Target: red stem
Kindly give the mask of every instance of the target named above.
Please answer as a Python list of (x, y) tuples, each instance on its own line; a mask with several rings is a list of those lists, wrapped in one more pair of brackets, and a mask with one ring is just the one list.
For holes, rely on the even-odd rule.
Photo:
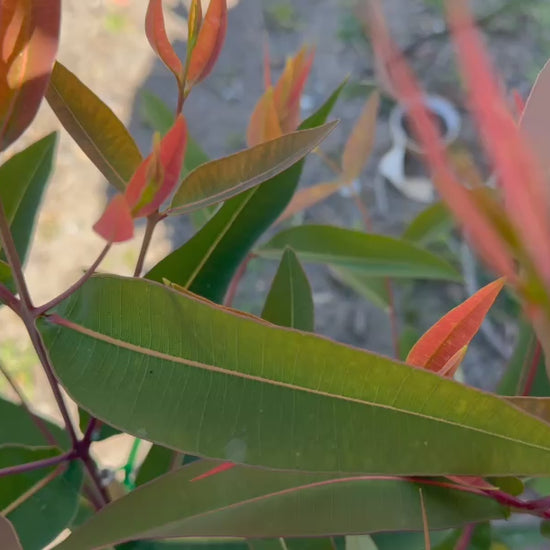
[(536, 376), (541, 357), (542, 352), (542, 348), (540, 343), (537, 339), (534, 352), (532, 357), (531, 362), (525, 381), (524, 387), (521, 395), (526, 396), (530, 395)]
[(460, 537), (455, 545), (454, 550), (467, 550), (469, 546), (473, 533), (475, 526), (474, 524), (470, 524), (465, 526)]
[(2, 302), (6, 305), (16, 313), (19, 314), (20, 310), (20, 304), (19, 300), (15, 297), (9, 289), (2, 284), (0, 284), (0, 302)]
[(233, 277), (229, 286), (226, 296), (224, 300), (224, 306), (231, 307), (232, 305), (238, 289), (238, 287), (245, 273), (249, 263), (254, 256), (253, 254), (248, 254), (238, 268)]
[(57, 456), (32, 462), (8, 467), (0, 469), (0, 478), (3, 477), (14, 475), (45, 468), (59, 464), (76, 458), (76, 454), (74, 450)]

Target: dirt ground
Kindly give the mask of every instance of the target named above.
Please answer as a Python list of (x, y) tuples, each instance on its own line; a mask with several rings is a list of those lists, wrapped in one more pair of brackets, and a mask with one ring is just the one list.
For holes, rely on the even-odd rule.
[[(374, 76), (372, 53), (353, 10), (353, 0), (232, 0), (226, 45), (214, 72), (190, 98), (185, 111), (191, 133), (212, 158), (243, 148), (246, 125), (251, 111), (262, 90), (262, 42), (268, 35), (275, 74), (279, 72), (288, 56), (304, 42), (316, 44), (316, 59), (303, 103), (304, 112), (319, 104), (349, 74), (350, 86), (333, 113), (342, 122), (324, 146), (326, 153), (338, 155), (370, 89)], [(143, 31), (146, 0), (65, 0), (59, 59), (99, 95), (126, 123), (143, 151), (148, 152), (152, 133), (141, 115), (143, 90), (151, 91), (173, 106), (176, 90), (170, 73), (154, 58)], [(56, 167), (36, 228), (36, 235), (26, 269), (33, 298), (39, 304), (69, 286), (96, 257), (103, 244), (91, 229), (107, 201), (107, 187), (101, 175), (66, 133), (61, 130)], [(493, 1), (476, 2), (491, 50), (506, 85), (526, 94), (538, 70), (550, 54), (550, 4), (549, 0)], [(430, 92), (441, 94), (455, 103), (463, 116), (463, 129), (460, 140), (469, 147), (477, 147), (473, 127), (463, 109), (463, 97), (437, 0), (384, 0), (383, 4), (396, 39), (407, 52), (409, 60)], [(391, 353), (390, 327), (386, 314), (332, 279), (324, 267), (306, 266), (313, 286), (318, 332), (347, 343), (385, 353)], [(463, 286), (438, 283), (409, 282), (397, 286), (397, 303), (403, 331), (411, 322), (419, 333), (467, 295)], [(410, 201), (388, 186), (388, 212), (377, 211), (373, 188), (379, 158), (389, 149), (388, 108), (385, 103), (379, 117), (375, 150), (361, 180), (362, 193), (378, 231), (397, 235), (423, 205)], [(0, 358), (16, 375), (45, 413), (56, 414), (29, 344), (17, 320), (4, 308), (0, 313)], [(490, 389), (496, 383), (513, 342), (513, 330), (505, 313), (493, 321), (505, 354), (496, 354), (484, 335), (476, 337), (465, 362), (466, 377), (471, 384)], [(234, 305), (258, 312), (276, 266), (268, 261), (253, 261)], [(350, 198), (337, 196), (306, 213), (305, 220), (359, 228), (361, 221)], [(151, 265), (190, 236), (188, 223), (178, 222), (159, 227), (146, 264)], [(141, 229), (133, 242), (117, 246), (102, 265), (103, 270), (130, 275), (137, 257)], [(185, 52), (185, 3), (173, 0), (164, 2), (171, 9), (167, 17), (168, 31), (180, 53)], [(21, 148), (59, 126), (45, 103), (37, 119), (16, 148)], [(301, 185), (309, 185), (330, 179), (331, 174), (317, 159), (310, 159)]]

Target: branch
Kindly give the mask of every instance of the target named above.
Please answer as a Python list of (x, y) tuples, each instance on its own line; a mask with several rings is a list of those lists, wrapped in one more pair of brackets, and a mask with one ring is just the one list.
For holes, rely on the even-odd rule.
[(51, 309), (70, 296), (87, 282), (95, 272), (109, 251), (112, 243), (107, 243), (106, 245), (98, 257), (90, 267), (85, 272), (82, 277), (57, 297), (33, 310), (33, 315), (38, 316)]
[(74, 450), (57, 456), (28, 463), (8, 467), (0, 469), (0, 478), (36, 470), (50, 467), (76, 458), (76, 454)]
[(19, 301), (6, 286), (0, 283), (0, 302), (2, 302), (13, 310), (16, 314), (20, 315), (20, 305)]
[(134, 277), (139, 277), (142, 271), (148, 249), (150, 245), (154, 230), (157, 224), (162, 218), (160, 214), (157, 212), (152, 214), (147, 218), (147, 222), (145, 232), (140, 251), (137, 263), (135, 269), (134, 273)]
[(29, 310), (33, 308), (32, 301), (25, 280), (20, 260), (11, 232), (8, 220), (1, 199), (0, 202), (0, 241), (3, 247), (12, 272), (13, 277), (17, 290), (22, 301)]

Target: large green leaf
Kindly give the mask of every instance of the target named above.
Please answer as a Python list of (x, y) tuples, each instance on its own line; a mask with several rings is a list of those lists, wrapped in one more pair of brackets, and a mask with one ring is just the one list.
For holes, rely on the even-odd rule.
[(294, 252), (290, 249), (286, 249), (282, 258), (265, 303), (262, 314), (262, 318), (277, 325), (307, 331), (314, 332), (314, 307), (311, 288), (307, 277)]
[[(0, 446), (13, 444), (36, 447), (48, 446), (49, 443), (42, 432), (33, 421), (24, 407), (7, 400), (0, 398), (0, 419), (4, 419), (0, 422)], [(67, 449), (70, 445), (68, 436), (65, 430), (51, 422), (41, 419), (44, 424), (60, 446)]]
[(398, 480), (375, 480), (367, 478), (270, 471), (244, 467), (237, 467), (203, 480), (192, 481), (213, 467), (214, 463), (201, 461), (162, 477), (126, 495), (98, 513), (59, 546), (59, 550), (84, 550), (101, 547), (132, 538), (170, 536), (221, 536), (260, 538), (287, 536), (324, 536), (336, 533), (356, 534), (392, 530), (422, 530), (419, 491), (421, 487), (431, 528), (438, 529), (461, 525), (468, 522), (505, 517), (507, 511), (491, 500), (457, 491)]
[[(279, 216), (290, 200), (298, 184), (305, 161), (301, 160), (280, 174), (268, 181), (225, 202), (219, 210), (188, 242), (161, 261), (145, 277), (160, 282), (165, 278), (200, 295), (217, 302), (222, 300), (233, 275), (259, 237)], [(303, 130), (313, 128), (324, 124), (343, 87), (343, 83), (333, 93), (321, 108), (299, 127)]]
[(275, 177), (296, 163), (322, 142), (336, 126), (337, 122), (332, 122), (315, 128), (293, 132), (225, 157), (203, 164), (190, 173), (182, 182), (173, 199), (168, 213), (172, 215), (184, 214), (214, 204), (224, 201)]
[(0, 283), (8, 284), (12, 281), (12, 277), (10, 265), (5, 262), (1, 260), (0, 261)]
[(293, 227), (280, 232), (256, 252), (262, 256), (269, 258), (279, 258), (286, 247), (291, 247), (302, 261), (331, 264), (357, 270), (365, 274), (379, 276), (437, 279), (460, 280), (460, 275), (450, 264), (431, 253), (408, 242), (386, 236), (366, 233), (338, 227), (318, 225), (306, 225)]
[[(41, 550), (59, 534), (71, 521), (77, 509), (82, 477), (82, 468), (78, 462), (72, 462), (67, 467), (66, 471), (55, 478), (28, 498), (15, 505), (14, 501), (31, 489), (53, 471), (56, 467), (31, 471), (13, 476), (0, 477), (0, 510), (8, 510), (7, 517), (15, 527), (24, 550)], [(0, 452), (0, 468), (39, 460), (55, 456), (60, 451), (51, 448), (33, 449), (22, 447), (1, 447)]]
[(548, 475), (550, 471), (550, 426), (501, 399), (431, 373), (310, 334), (281, 328), (147, 280), (97, 275), (38, 323), (58, 378), (77, 403), (97, 417), (136, 436), (195, 455), (275, 468), (333, 472), (430, 475)]
[(54, 152), (58, 134), (54, 132), (41, 139), (22, 151), (14, 155), (0, 167), (0, 198), (7, 216), (18, 253), (23, 261), (26, 256), (31, 238), (35, 220), (42, 196), (51, 172)]
[(109, 107), (104, 103), (70, 71), (60, 63), (56, 62), (52, 74), (46, 97), (50, 105), (60, 121), (79, 146), (105, 177), (117, 190), (123, 191), (142, 159), (139, 149), (126, 128)]

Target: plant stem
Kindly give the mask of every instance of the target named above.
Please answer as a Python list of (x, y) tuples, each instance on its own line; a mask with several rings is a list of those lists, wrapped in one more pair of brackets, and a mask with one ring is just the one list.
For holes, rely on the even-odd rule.
[(84, 464), (88, 473), (90, 479), (95, 489), (100, 496), (102, 502), (102, 506), (110, 502), (110, 498), (105, 487), (103, 485), (98, 472), (97, 466), (95, 462), (91, 457), (87, 449), (84, 449), (84, 447), (80, 447), (79, 457)]
[(19, 314), (20, 309), (20, 305), (19, 301), (12, 293), (7, 287), (0, 283), (0, 302), (2, 302), (15, 312), (15, 313)]
[(0, 469), (0, 478), (46, 468), (65, 462), (72, 460), (77, 457), (74, 450), (71, 451), (66, 453), (45, 459), (40, 460), (8, 467)]
[(109, 251), (112, 243), (107, 243), (106, 245), (92, 265), (87, 269), (83, 276), (61, 294), (60, 295), (39, 307), (35, 308), (33, 312), (36, 317), (51, 309), (70, 296), (89, 280), (95, 272)]
[(0, 241), (3, 247), (9, 264), (11, 268), (13, 277), (17, 290), (22, 301), (26, 308), (30, 310), (33, 308), (32, 301), (25, 280), (20, 260), (11, 232), (9, 224), (3, 205), (2, 201), (0, 201)]
[(241, 263), (234, 275), (231, 281), (226, 295), (224, 300), (223, 305), (227, 307), (231, 307), (232, 305), (238, 289), (238, 287), (245, 273), (249, 263), (254, 257), (254, 255), (249, 253)]
[(474, 524), (470, 524), (465, 526), (453, 550), (467, 550), (470, 544), (473, 533), (475, 526)]
[(542, 348), (540, 343), (537, 339), (534, 351), (532, 356), (530, 365), (525, 381), (524, 387), (521, 395), (526, 396), (530, 395), (536, 376), (541, 357), (542, 352)]
[(154, 230), (160, 218), (158, 213), (154, 213), (147, 218), (147, 222), (145, 232), (140, 251), (137, 263), (135, 269), (134, 273), (134, 277), (139, 277), (141, 274), (148, 249), (150, 245)]
[(30, 405), (23, 392), (9, 372), (4, 364), (0, 360), (0, 371), (19, 399), (23, 408), (30, 417), (33, 422), (49, 444), (53, 446), (59, 446), (59, 444), (52, 433), (47, 426), (43, 419), (32, 412)]

